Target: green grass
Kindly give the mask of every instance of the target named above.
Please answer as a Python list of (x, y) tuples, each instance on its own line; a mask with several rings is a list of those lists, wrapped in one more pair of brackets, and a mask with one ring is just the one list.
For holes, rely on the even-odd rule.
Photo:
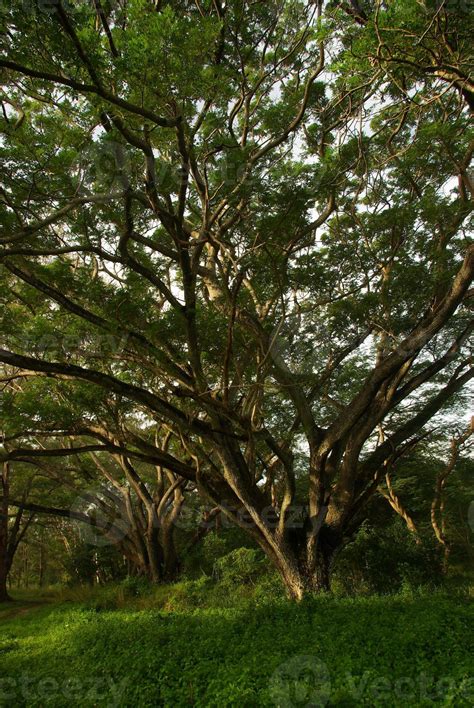
[[(441, 705), (468, 706), (474, 704), (474, 669), (473, 606), (466, 598), (417, 594), (356, 598), (314, 597), (296, 606), (283, 598), (258, 596), (254, 593), (231, 602), (228, 595), (215, 597), (202, 583), (183, 583), (143, 598), (112, 597), (112, 590), (87, 592), (81, 603), (55, 600), (41, 606), (31, 606), (24, 596), (19, 603), (0, 605), (0, 705), (57, 706), (300, 706), (311, 705), (424, 706)], [(105, 609), (114, 604), (122, 609)]]

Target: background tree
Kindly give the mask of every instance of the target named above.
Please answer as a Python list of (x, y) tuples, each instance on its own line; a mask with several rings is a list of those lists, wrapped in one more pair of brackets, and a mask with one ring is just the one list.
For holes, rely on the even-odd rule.
[(456, 431), (450, 440), (448, 458), (442, 470), (437, 474), (433, 497), (430, 510), (431, 524), (437, 540), (443, 549), (444, 561), (444, 570), (447, 571), (449, 559), (453, 544), (451, 537), (451, 532), (448, 531), (446, 489), (448, 485), (452, 485), (452, 476), (459, 462), (462, 454), (467, 455), (472, 448), (472, 435), (474, 432), (473, 418), (466, 429), (462, 431)]
[[(17, 509), (20, 515), (25, 512), (69, 520), (81, 528), (78, 543), (100, 548), (113, 545), (121, 556), (128, 560), (130, 572), (144, 576), (154, 582), (173, 579), (179, 570), (179, 561), (175, 541), (175, 532), (185, 497), (186, 480), (167, 473), (159, 466), (154, 468), (152, 473), (142, 464), (138, 465), (122, 455), (103, 455), (104, 445), (67, 446), (62, 439), (59, 447), (52, 447), (51, 440), (40, 448), (17, 448), (9, 454), (9, 459), (19, 460), (46, 480), (46, 484), (36, 485), (27, 500), (25, 494), (19, 499), (5, 493), (1, 498), (3, 503)], [(192, 520), (188, 518), (186, 524), (192, 528)], [(31, 471), (28, 486), (32, 487)]]
[(34, 512), (25, 513), (24, 507), (20, 506), (15, 509), (11, 508), (11, 489), (21, 488), (22, 501), (26, 502), (32, 481), (25, 477), (19, 485), (20, 480), (16, 479), (13, 487), (10, 462), (4, 462), (0, 478), (0, 488), (1, 492), (0, 503), (0, 603), (10, 600), (8, 589), (8, 577), (20, 544), (23, 540), (34, 518)]

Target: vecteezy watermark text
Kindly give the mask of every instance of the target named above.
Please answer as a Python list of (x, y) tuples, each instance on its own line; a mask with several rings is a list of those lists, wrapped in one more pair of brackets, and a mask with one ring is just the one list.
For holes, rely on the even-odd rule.
[(0, 701), (2, 706), (7, 701), (12, 705), (21, 699), (31, 702), (49, 702), (54, 699), (58, 700), (62, 698), (71, 701), (76, 701), (79, 705), (82, 701), (95, 702), (100, 702), (108, 706), (121, 706), (121, 700), (125, 688), (128, 682), (128, 678), (116, 680), (109, 676), (98, 677), (94, 676), (82, 679), (73, 677), (62, 680), (49, 676), (33, 677), (28, 674), (23, 674), (17, 677), (5, 676), (0, 677)]
[(277, 668), (270, 679), (269, 688), (269, 696), (274, 705), (279, 708), (314, 707), (326, 706), (336, 694), (355, 705), (364, 704), (377, 704), (387, 701), (402, 705), (423, 705), (427, 703), (443, 703), (447, 701), (455, 701), (454, 705), (472, 705), (474, 701), (474, 676), (457, 679), (451, 676), (434, 676), (425, 672), (409, 677), (404, 676), (390, 677), (378, 674), (373, 671), (365, 671), (361, 676), (348, 672), (342, 677), (338, 676), (337, 689), (332, 681), (328, 665), (315, 655), (297, 655), (291, 657)]

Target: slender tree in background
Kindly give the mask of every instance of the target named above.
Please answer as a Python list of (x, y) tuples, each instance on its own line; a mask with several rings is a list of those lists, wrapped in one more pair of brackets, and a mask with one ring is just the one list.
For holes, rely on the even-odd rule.
[[(2, 58), (2, 157), (5, 164), (0, 242), (4, 381), (2, 427), (19, 441), (20, 453), (9, 447), (3, 458), (32, 454), (38, 431), (53, 434), (60, 450), (100, 444), (125, 460), (142, 459), (189, 483), (257, 541), (279, 571), (292, 597), (301, 598), (307, 590), (328, 588), (333, 558), (360, 525), (361, 513), (391, 465), (472, 377), (468, 346), (472, 323), (469, 306), (474, 254), (467, 237), (474, 189), (468, 168), (474, 147), (468, 125), (474, 87), (469, 77), (470, 16), (461, 3), (377, 2), (160, 2), (118, 2), (13, 4), (2, 12), (5, 54)], [(305, 503), (296, 509), (296, 475), (304, 481)], [(11, 395), (18, 380), (26, 394), (13, 408)]]
[(0, 521), (0, 601), (3, 602), (10, 599), (7, 588), (7, 580), (9, 571), (11, 566), (10, 562), (9, 543), (9, 464), (4, 462), (1, 480), (2, 500), (1, 504)]
[[(11, 508), (10, 492), (12, 483), (11, 474), (11, 466), (10, 462), (4, 462), (2, 471), (0, 475), (0, 488), (1, 492), (0, 503), (0, 602), (10, 601), (7, 585), (8, 578), (16, 553), (28, 530), (35, 516), (34, 512), (26, 512), (22, 504), (13, 512)], [(31, 479), (26, 478), (22, 485), (22, 502), (26, 502), (31, 485)]]
[(466, 429), (454, 435), (451, 439), (450, 444), (450, 451), (449, 458), (444, 468), (438, 474), (436, 479), (435, 490), (431, 506), (431, 524), (437, 540), (443, 549), (444, 559), (444, 570), (447, 571), (452, 544), (447, 530), (446, 509), (446, 487), (455, 469), (460, 457), (462, 451), (466, 452), (469, 447), (472, 447), (471, 437), (474, 432), (474, 418)]

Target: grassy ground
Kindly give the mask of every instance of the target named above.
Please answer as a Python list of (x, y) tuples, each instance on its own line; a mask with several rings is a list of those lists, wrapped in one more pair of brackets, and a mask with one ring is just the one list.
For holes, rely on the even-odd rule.
[(464, 598), (450, 598), (443, 594), (364, 597), (355, 599), (324, 596), (310, 599), (297, 606), (282, 598), (248, 597), (230, 601), (228, 593), (215, 596), (195, 582), (161, 589), (154, 596), (133, 599), (122, 590), (92, 591), (29, 599), (24, 596), (16, 603), (0, 606), (0, 705), (19, 706), (286, 706), (391, 706), (474, 705), (474, 667), (473, 606)]

